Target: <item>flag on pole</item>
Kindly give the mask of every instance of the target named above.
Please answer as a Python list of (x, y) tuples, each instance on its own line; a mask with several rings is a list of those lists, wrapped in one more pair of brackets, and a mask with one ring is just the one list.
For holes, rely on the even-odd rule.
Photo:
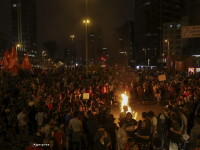
[(22, 63), (22, 69), (29, 70), (32, 68), (28, 54), (29, 53), (27, 53), (24, 58), (23, 62)]
[(18, 72), (18, 68), (19, 66), (17, 53), (14, 47), (12, 47), (12, 50), (10, 55), (9, 64), (9, 69), (10, 69), (12, 73), (17, 74)]
[(2, 64), (3, 69), (9, 69), (10, 55), (9, 51), (6, 49), (6, 51), (5, 51), (3, 59)]

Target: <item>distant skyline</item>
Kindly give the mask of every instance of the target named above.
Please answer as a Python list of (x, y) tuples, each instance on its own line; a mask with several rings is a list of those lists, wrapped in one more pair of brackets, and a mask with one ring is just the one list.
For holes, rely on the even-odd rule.
[[(37, 37), (38, 45), (42, 45), (46, 41), (52, 40), (57, 42), (59, 51), (62, 53), (63, 49), (67, 46), (67, 42), (70, 34), (81, 34), (85, 31), (82, 31), (83, 27), (82, 21), (85, 16), (85, 0), (37, 0)], [(133, 20), (133, 16), (134, 0), (88, 0), (88, 16), (91, 20), (92, 24), (90, 25), (97, 25), (102, 29), (103, 33), (103, 37), (106, 42), (109, 43), (113, 35), (115, 28), (121, 26), (127, 19)], [(11, 11), (10, 0), (1, 0), (0, 5), (0, 19), (2, 20), (0, 26), (0, 33), (5, 34), (8, 38), (11, 37)]]

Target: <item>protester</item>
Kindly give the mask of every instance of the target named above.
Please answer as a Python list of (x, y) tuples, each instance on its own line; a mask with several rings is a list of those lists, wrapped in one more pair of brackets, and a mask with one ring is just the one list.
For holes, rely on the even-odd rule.
[(193, 128), (191, 129), (190, 136), (191, 145), (191, 149), (199, 148), (200, 144), (200, 116), (196, 116), (195, 120), (195, 124)]
[(96, 141), (94, 145), (93, 149), (98, 150), (108, 150), (108, 149), (104, 140), (105, 136), (105, 131), (99, 131), (98, 133), (97, 131), (97, 136)]
[[(173, 75), (163, 71), (149, 70), (137, 70), (112, 67), (90, 73), (86, 77), (84, 68), (61, 68), (54, 69), (34, 69), (30, 71), (19, 70), (18, 76), (13, 76), (8, 72), (1, 72), (4, 78), (2, 90), (1, 115), (2, 122), (0, 126), (2, 130), (1, 136), (6, 137), (0, 137), (1, 141), (7, 141), (13, 137), (11, 143), (15, 141), (15, 134), (20, 134), (20, 141), (28, 146), (33, 137), (41, 144), (50, 144), (49, 149), (65, 149), (69, 150), (76, 149), (91, 150), (96, 146), (110, 150), (127, 148), (128, 147), (134, 149), (145, 147), (155, 148), (160, 148), (158, 137), (162, 140), (162, 147), (168, 149), (175, 146), (175, 148), (186, 148), (188, 145), (183, 146), (182, 134), (186, 134), (190, 135), (190, 139), (196, 139), (198, 142), (198, 122), (199, 106), (200, 86), (199, 75), (182, 76), (181, 74)], [(154, 103), (155, 101), (162, 105), (167, 105), (162, 114), (156, 114), (152, 111), (144, 112), (142, 120), (138, 121), (134, 120), (132, 114), (128, 111), (126, 106), (124, 106), (124, 112), (118, 114), (120, 117), (119, 122), (120, 127), (118, 130), (116, 124), (117, 118), (114, 117), (111, 110), (115, 107), (120, 108), (119, 95), (126, 91), (130, 96), (130, 103), (137, 101), (141, 103), (145, 102)], [(159, 81), (157, 77), (161, 73), (166, 73), (167, 81)], [(190, 140), (193, 148), (198, 145)], [(86, 98), (83, 95), (88, 92), (90, 97)], [(137, 77), (136, 81), (131, 74)], [(12, 131), (16, 132), (12, 135)]]
[(119, 122), (119, 129), (118, 129), (116, 134), (117, 136), (117, 150), (124, 150), (126, 147), (128, 143), (126, 142), (128, 142), (128, 138), (127, 134), (125, 130), (125, 126), (124, 122)]
[(71, 130), (72, 130), (72, 137), (73, 149), (76, 150), (81, 150), (81, 145), (82, 147), (81, 142), (82, 142), (81, 140), (83, 132), (83, 128), (81, 120), (78, 119), (78, 114), (79, 116), (78, 112), (74, 112), (74, 118), (72, 118), (69, 122), (68, 128)]
[(149, 150), (150, 146), (151, 136), (151, 132), (150, 128), (151, 130), (151, 126), (150, 123), (149, 125), (147, 121), (143, 121), (142, 124), (141, 128), (137, 135), (138, 139), (138, 143), (139, 147), (140, 150)]

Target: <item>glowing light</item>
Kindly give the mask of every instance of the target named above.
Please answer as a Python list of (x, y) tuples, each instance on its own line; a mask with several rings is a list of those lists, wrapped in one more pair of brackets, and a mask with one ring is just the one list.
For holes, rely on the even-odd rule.
[(123, 106), (127, 106), (128, 110), (127, 112), (130, 112), (133, 116), (134, 119), (138, 118), (137, 117), (137, 112), (132, 111), (132, 110), (128, 103), (129, 102), (128, 99), (129, 99), (127, 95), (125, 94), (127, 93), (122, 93), (124, 94), (121, 94), (122, 99), (121, 104), (121, 112), (125, 111), (123, 110)]
[(17, 44), (16, 47), (21, 47), (21, 44)]
[(123, 106), (127, 106), (128, 108), (128, 112), (132, 112), (130, 107), (128, 105), (128, 96), (125, 94), (121, 94), (122, 99), (121, 104), (121, 112), (123, 112)]
[(168, 41), (169, 40), (165, 39), (164, 42), (167, 43)]
[(90, 20), (88, 19), (86, 19), (84, 20), (83, 21), (84, 24), (89, 24), (90, 22)]

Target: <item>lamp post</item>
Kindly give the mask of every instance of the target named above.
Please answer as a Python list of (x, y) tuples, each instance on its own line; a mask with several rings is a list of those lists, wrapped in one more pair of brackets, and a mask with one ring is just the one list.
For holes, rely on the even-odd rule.
[(169, 39), (168, 41), (166, 38), (165, 43), (167, 43), (168, 57), (169, 55), (169, 43), (170, 45)]
[(169, 50), (170, 46), (170, 43), (168, 39), (164, 39), (166, 40), (163, 42), (167, 43), (167, 63), (168, 69), (170, 66), (170, 48)]
[(87, 14), (88, 12), (87, 13), (88, 9), (88, 0), (85, 0), (85, 14), (87, 18)]
[(145, 61), (144, 65), (146, 65), (146, 53), (147, 49), (144, 48), (142, 49), (145, 53)]
[(163, 52), (162, 54), (162, 67), (164, 65), (165, 61), (165, 56)]
[(75, 35), (73, 34), (71, 35), (70, 36), (70, 37), (72, 41), (72, 60), (74, 64), (74, 41)]
[(21, 44), (17, 44), (16, 47), (16, 53), (18, 49), (20, 46), (21, 48)]
[(84, 25), (85, 23), (85, 42), (86, 56), (86, 76), (88, 73), (88, 34), (87, 36), (88, 32), (87, 34), (88, 30), (88, 25), (90, 22), (90, 20), (89, 19), (85, 19), (86, 20), (83, 20)]

